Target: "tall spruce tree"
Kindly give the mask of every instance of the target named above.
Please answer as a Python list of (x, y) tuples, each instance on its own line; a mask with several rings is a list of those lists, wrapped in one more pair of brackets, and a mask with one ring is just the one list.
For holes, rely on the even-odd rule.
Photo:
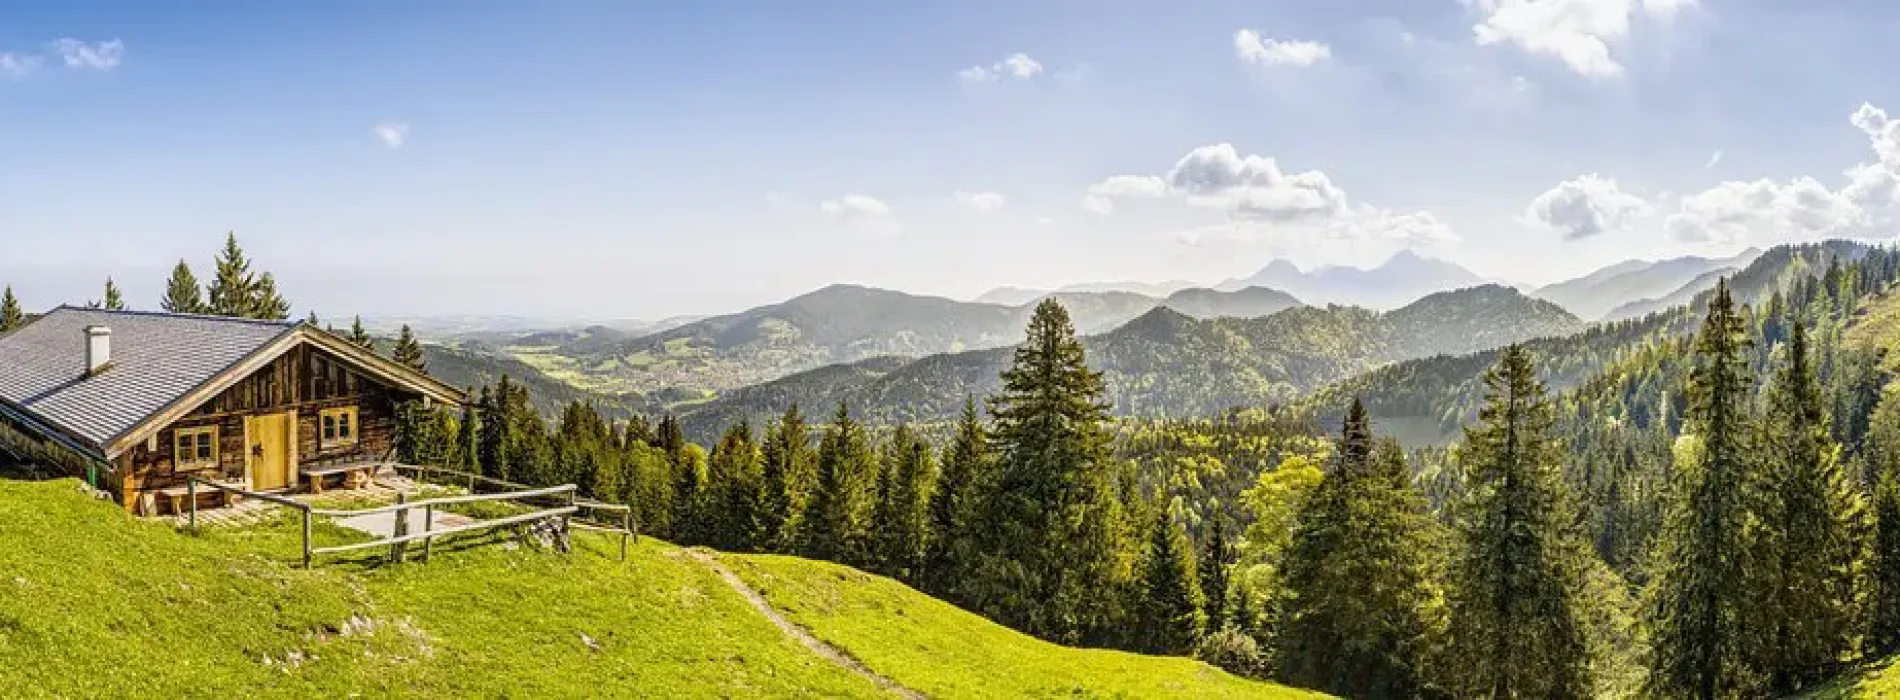
[(862, 564), (868, 560), (867, 525), (863, 510), (865, 478), (875, 473), (876, 461), (863, 427), (851, 418), (848, 406), (841, 402), (834, 419), (825, 429), (816, 457), (816, 481), (798, 532), (801, 543), (799, 550), (803, 556), (851, 564)]
[(24, 314), (17, 298), (14, 294), (12, 287), (8, 285), (0, 293), (0, 333), (11, 331), (23, 326), (25, 321)]
[(1238, 549), (1228, 538), (1224, 522), (1218, 517), (1207, 523), (1207, 537), (1201, 554), (1197, 560), (1207, 627), (1211, 631), (1218, 631), (1231, 623), (1229, 600), (1230, 594), (1230, 571), (1238, 559)]
[(1745, 353), (1744, 321), (1724, 281), (1719, 282), (1695, 342), (1688, 392), (1687, 428), (1699, 445), (1675, 471), (1675, 495), (1657, 547), (1649, 613), (1653, 647), (1647, 684), (1653, 695), (1712, 699), (1760, 694), (1759, 668), (1749, 652), (1750, 591), (1749, 574), (1751, 515), (1748, 500), (1751, 378)]
[(1450, 636), (1458, 696), (1495, 698), (1586, 698), (1595, 696), (1589, 645), (1586, 580), (1588, 551), (1559, 473), (1561, 456), (1552, 434), (1555, 414), (1525, 348), (1512, 344), (1501, 353), (1498, 363), (1484, 375), (1484, 402), (1477, 425), (1467, 427), (1461, 458), (1467, 491), (1457, 513), (1460, 546), (1451, 567)]
[(351, 342), (365, 349), (374, 351), (374, 341), (364, 328), (360, 314), (353, 318), (352, 324), (347, 339)]
[(974, 606), (994, 619), (1043, 638), (1074, 642), (1112, 633), (1123, 612), (1118, 597), (1104, 594), (1132, 582), (1135, 544), (1128, 541), (1129, 528), (1120, 495), (1120, 466), (1113, 460), (1103, 377), (1089, 368), (1067, 310), (1051, 298), (1037, 305), (1029, 321), (1025, 342), (1015, 349), (1012, 365), (1002, 373), (1002, 388), (989, 401), (993, 424), (992, 443), (998, 458), (996, 487), (984, 503), (982, 553), (971, 588)]
[(207, 295), (208, 312), (216, 315), (247, 318), (254, 317), (257, 310), (256, 300), (257, 280), (250, 270), (250, 262), (237, 242), (234, 233), (227, 233), (227, 242), (215, 261), (215, 273)]
[(450, 467), (476, 474), (480, 472), (479, 457), (481, 449), (480, 422), (477, 410), (481, 403), (477, 402), (464, 405), (462, 413), (457, 422), (457, 433)]
[(107, 310), (117, 311), (126, 309), (126, 305), (121, 291), (112, 278), (108, 276), (105, 282), (102, 307)]
[(1783, 356), (1768, 390), (1767, 412), (1763, 421), (1761, 488), (1757, 497), (1760, 527), (1753, 542), (1756, 588), (1748, 604), (1760, 622), (1753, 640), (1760, 648), (1760, 663), (1768, 676), (1769, 690), (1778, 695), (1792, 695), (1832, 673), (1855, 635), (1855, 566), (1859, 549), (1855, 534), (1862, 504), (1840, 466), (1840, 447), (1833, 442), (1820, 384), (1812, 366), (1805, 325), (1793, 320)]
[(1283, 562), (1282, 587), (1275, 611), (1278, 645), (1276, 661), (1282, 677), (1293, 684), (1350, 697), (1431, 697), (1438, 694), (1427, 665), (1442, 637), (1445, 620), (1437, 564), (1441, 557), (1435, 526), (1422, 495), (1411, 484), (1402, 451), (1391, 441), (1374, 441), (1364, 406), (1355, 398), (1347, 413), (1332, 469), (1300, 507), (1295, 530)]
[(1191, 543), (1184, 527), (1167, 506), (1156, 507), (1157, 519), (1150, 529), (1150, 539), (1142, 561), (1141, 596), (1137, 613), (1143, 650), (1150, 653), (1176, 655), (1191, 652), (1204, 631), (1207, 621), (1203, 609), (1204, 601)]
[(250, 317), (265, 320), (287, 320), (290, 314), (290, 302), (278, 292), (273, 273), (264, 272), (257, 278), (253, 291), (253, 297), (250, 303)]
[(758, 517), (759, 531), (755, 537), (763, 550), (780, 552), (794, 551), (796, 529), (814, 468), (814, 455), (810, 445), (809, 430), (795, 403), (774, 422), (768, 426), (761, 450), (761, 502)]
[(927, 502), (936, 466), (931, 447), (907, 425), (899, 425), (887, 445), (880, 472), (878, 500), (872, 522), (875, 532), (876, 560), (883, 574), (916, 585), (930, 535)]
[(401, 328), (396, 342), (391, 351), (391, 359), (397, 363), (419, 371), (426, 371), (426, 362), (419, 341), (409, 326), (405, 323)]
[(200, 283), (185, 260), (180, 260), (174, 268), (167, 283), (165, 295), (160, 302), (160, 308), (166, 312), (185, 314), (202, 314), (208, 311)]
[(707, 500), (715, 511), (711, 519), (711, 545), (726, 551), (748, 552), (757, 550), (763, 480), (759, 447), (754, 443), (750, 425), (742, 421), (727, 430), (715, 447), (709, 460)]
[(940, 475), (929, 502), (930, 529), (931, 533), (923, 576), (923, 589), (935, 595), (961, 602), (966, 600), (961, 591), (970, 566), (982, 507), (981, 499), (987, 494), (994, 461), (990, 452), (987, 432), (979, 417), (973, 397), (967, 397), (954, 436), (943, 455)]
[(1863, 652), (1870, 656), (1886, 653), (1900, 647), (1900, 475), (1890, 463), (1879, 470), (1873, 489), (1873, 530), (1869, 568), (1869, 631)]

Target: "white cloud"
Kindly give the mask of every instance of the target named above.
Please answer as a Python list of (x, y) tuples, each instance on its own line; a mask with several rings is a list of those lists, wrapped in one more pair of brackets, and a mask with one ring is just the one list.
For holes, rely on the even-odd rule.
[(1574, 180), (1561, 183), (1533, 199), (1525, 213), (1525, 219), (1561, 233), (1565, 240), (1577, 240), (1624, 229), (1630, 220), (1651, 214), (1654, 208), (1640, 197), (1622, 191), (1615, 180), (1594, 174), (1586, 174)]
[(385, 121), (376, 125), (372, 131), (388, 148), (394, 149), (402, 147), (406, 141), (409, 131), (409, 127), (407, 123), (392, 121)]
[(124, 46), (121, 40), (116, 39), (94, 43), (89, 43), (75, 39), (64, 38), (54, 42), (53, 47), (68, 67), (106, 71), (119, 66), (124, 56)]
[(1667, 219), (1665, 226), (1671, 236), (1681, 241), (1726, 244), (1742, 241), (1757, 233), (1771, 233), (1797, 240), (1842, 233), (1862, 223), (1865, 215), (1859, 206), (1812, 178), (1804, 176), (1785, 182), (1762, 179), (1749, 182), (1730, 181), (1682, 199), (1678, 212)]
[(780, 192), (774, 191), (769, 191), (764, 194), (764, 201), (770, 206), (774, 208), (783, 208), (791, 204), (792, 200), (790, 196)]
[(1714, 151), (1710, 157), (1706, 162), (1704, 166), (1705, 169), (1711, 169), (1721, 162), (1724, 156), (1724, 152), (1718, 149)]
[(1015, 53), (989, 66), (973, 66), (962, 70), (957, 73), (960, 80), (967, 84), (978, 84), (994, 82), (1002, 78), (1028, 79), (1042, 73), (1044, 69), (1041, 63), (1023, 53)]
[(1089, 187), (1082, 204), (1083, 208), (1092, 212), (1105, 215), (1113, 212), (1115, 199), (1154, 198), (1165, 196), (1169, 187), (1161, 178), (1152, 176), (1119, 175), (1110, 177)]
[(1834, 190), (1813, 177), (1803, 176), (1784, 181), (1766, 179), (1724, 182), (1702, 192), (1684, 197), (1664, 225), (1673, 238), (1693, 242), (1730, 243), (1761, 234), (1783, 240), (1809, 239), (1833, 235), (1859, 235), (1887, 221), (1900, 193), (1900, 120), (1894, 120), (1882, 109), (1863, 103), (1849, 116), (1849, 122), (1867, 136), (1875, 162), (1857, 164), (1844, 170), (1845, 184)]
[(0, 77), (11, 78), (23, 78), (38, 68), (42, 61), (39, 56), (6, 52), (0, 52)]
[(1462, 0), (1479, 11), (1483, 19), (1473, 27), (1476, 42), (1481, 45), (1504, 43), (1514, 44), (1526, 51), (1558, 58), (1578, 74), (1594, 79), (1608, 79), (1623, 75), (1624, 67), (1612, 54), (1612, 45), (1625, 39), (1638, 18), (1664, 23), (1697, 4), (1697, 0)]
[(890, 213), (890, 207), (881, 200), (863, 194), (849, 193), (838, 199), (824, 201), (820, 203), (821, 211), (846, 220), (860, 220), (887, 217)]
[(1164, 179), (1170, 190), (1183, 194), (1190, 205), (1227, 210), (1243, 217), (1286, 222), (1337, 216), (1346, 210), (1346, 195), (1321, 171), (1285, 174), (1274, 159), (1255, 155), (1242, 156), (1232, 144), (1222, 143), (1195, 149), (1178, 161)]
[(1220, 210), (1227, 215), (1230, 225), (1213, 229), (1218, 234), (1195, 233), (1196, 238), (1212, 235), (1223, 239), (1260, 235), (1262, 231), (1315, 233), (1334, 238), (1387, 240), (1418, 244), (1458, 240), (1450, 228), (1427, 212), (1399, 214), (1373, 205), (1351, 203), (1343, 190), (1321, 171), (1285, 172), (1272, 157), (1241, 154), (1232, 144), (1222, 143), (1196, 148), (1184, 156), (1163, 176), (1120, 175), (1092, 184), (1083, 200), (1084, 208), (1104, 215), (1112, 212), (1117, 199), (1170, 197), (1190, 207)]
[(1002, 208), (1007, 202), (1005, 196), (999, 193), (987, 191), (968, 192), (964, 191), (956, 191), (954, 195), (955, 200), (963, 206), (978, 211), (991, 211)]
[(1234, 34), (1233, 41), (1237, 55), (1241, 60), (1256, 65), (1305, 67), (1331, 59), (1330, 45), (1316, 41), (1264, 39), (1257, 31), (1250, 29), (1241, 29)]

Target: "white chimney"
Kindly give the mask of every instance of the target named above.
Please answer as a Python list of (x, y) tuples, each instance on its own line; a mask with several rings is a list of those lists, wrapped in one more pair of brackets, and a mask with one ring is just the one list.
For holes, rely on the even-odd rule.
[(86, 341), (86, 376), (93, 376), (107, 368), (111, 361), (111, 330), (105, 326), (94, 325), (85, 327)]

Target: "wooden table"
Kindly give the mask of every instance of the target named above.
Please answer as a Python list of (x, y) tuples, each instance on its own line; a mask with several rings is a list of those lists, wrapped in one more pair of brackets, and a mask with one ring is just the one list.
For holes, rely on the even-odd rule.
[(381, 465), (377, 463), (358, 463), (304, 468), (300, 471), (309, 484), (309, 494), (322, 494), (324, 477), (343, 474), (345, 488), (354, 490), (367, 485)]

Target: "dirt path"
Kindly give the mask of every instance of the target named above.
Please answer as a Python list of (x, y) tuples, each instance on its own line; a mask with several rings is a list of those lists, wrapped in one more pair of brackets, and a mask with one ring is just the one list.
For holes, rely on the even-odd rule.
[(815, 637), (806, 629), (787, 619), (769, 604), (762, 595), (748, 585), (713, 556), (698, 549), (684, 549), (685, 554), (713, 571), (785, 634), (796, 640), (814, 654), (865, 678), (883, 689), (899, 696), (915, 700), (925, 700), (926, 696), (873, 671), (848, 654)]

